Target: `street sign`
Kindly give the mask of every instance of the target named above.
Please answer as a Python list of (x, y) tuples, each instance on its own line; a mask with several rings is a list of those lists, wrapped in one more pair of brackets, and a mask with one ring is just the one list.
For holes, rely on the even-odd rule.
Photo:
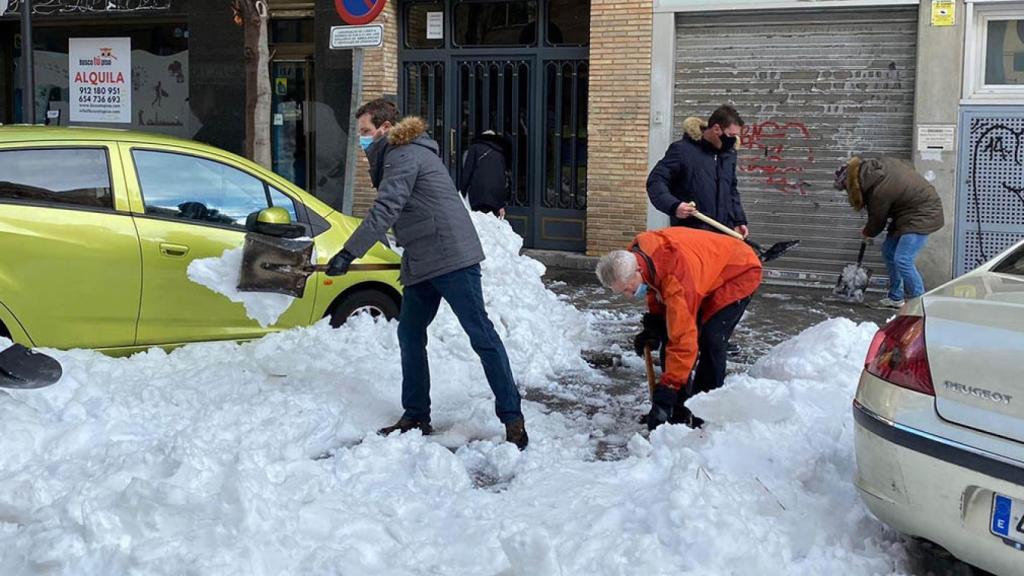
[(348, 24), (355, 25), (367, 24), (373, 21), (379, 15), (386, 5), (386, 0), (335, 0), (335, 8), (342, 20)]
[(359, 48), (380, 47), (383, 45), (383, 25), (370, 25), (368, 26), (335, 26), (331, 28), (330, 43), (330, 48), (334, 50)]

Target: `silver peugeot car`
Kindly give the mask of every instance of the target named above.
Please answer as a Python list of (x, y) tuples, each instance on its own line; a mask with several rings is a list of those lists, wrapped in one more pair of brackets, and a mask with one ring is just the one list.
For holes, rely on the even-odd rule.
[(967, 563), (999, 575), (1024, 575), (1024, 241), (992, 261), (912, 302), (877, 333), (871, 345), (853, 405), (857, 467), (855, 482), (865, 504), (877, 518), (901, 533), (934, 542)]

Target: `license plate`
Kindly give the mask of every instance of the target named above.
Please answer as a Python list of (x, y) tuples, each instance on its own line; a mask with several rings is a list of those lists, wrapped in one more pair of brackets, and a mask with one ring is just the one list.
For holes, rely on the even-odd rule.
[(997, 536), (1024, 545), (1024, 501), (997, 494), (993, 498), (992, 515), (990, 531)]

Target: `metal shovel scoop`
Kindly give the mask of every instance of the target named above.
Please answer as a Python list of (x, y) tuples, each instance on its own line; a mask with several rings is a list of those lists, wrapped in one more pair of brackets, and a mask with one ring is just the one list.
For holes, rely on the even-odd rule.
[(861, 265), (868, 242), (862, 240), (856, 264), (847, 264), (840, 274), (832, 294), (846, 301), (860, 303), (864, 301), (865, 294), (873, 271)]
[(800, 244), (800, 240), (791, 240), (776, 243), (766, 249), (762, 248), (759, 244), (704, 214), (696, 210), (693, 214), (694, 217), (726, 234), (743, 241), (752, 248), (759, 257), (762, 262), (769, 262), (779, 257)]
[[(238, 290), (244, 292), (267, 292), (284, 294), (298, 298), (303, 297), (308, 277), (313, 273), (326, 271), (327, 265), (312, 265), (313, 241), (282, 238), (253, 232), (248, 232), (245, 238)], [(390, 271), (401, 269), (399, 264), (357, 264), (351, 264), (350, 271)]]
[(14, 344), (0, 352), (0, 388), (23, 389), (36, 389), (46, 387), (59, 381), (62, 375), (62, 367), (57, 360), (47, 355), (27, 348), (19, 344)]

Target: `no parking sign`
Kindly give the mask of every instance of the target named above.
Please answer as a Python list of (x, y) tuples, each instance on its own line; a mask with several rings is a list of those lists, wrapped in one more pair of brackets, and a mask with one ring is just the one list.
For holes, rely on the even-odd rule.
[(335, 4), (336, 10), (342, 20), (351, 25), (359, 25), (366, 24), (372, 21), (379, 15), (386, 5), (386, 0), (335, 0)]

